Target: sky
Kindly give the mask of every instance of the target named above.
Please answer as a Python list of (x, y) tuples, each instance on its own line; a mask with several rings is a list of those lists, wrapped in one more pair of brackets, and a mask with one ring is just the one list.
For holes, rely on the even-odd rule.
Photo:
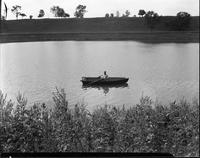
[[(116, 11), (119, 11), (121, 15), (125, 13), (126, 10), (130, 10), (131, 14), (130, 16), (137, 15), (139, 10), (140, 9), (144, 9), (146, 11), (152, 10), (156, 12), (160, 15), (170, 15), (175, 16), (178, 12), (183, 11), (190, 13), (193, 16), (199, 16), (199, 0), (2, 0), (4, 4), (4, 1), (5, 2), (9, 10), (8, 11), (8, 18), (6, 19), (14, 19), (15, 17), (13, 13), (11, 13), (11, 9), (13, 5), (18, 5), (22, 6), (21, 12), (25, 13), (28, 16), (33, 14), (33, 18), (37, 18), (40, 9), (43, 9), (45, 12), (45, 18), (52, 18), (54, 14), (50, 13), (50, 8), (55, 5), (57, 6), (57, 5), (64, 9), (66, 13), (70, 13), (70, 17), (74, 17), (75, 8), (80, 4), (85, 5), (87, 6), (86, 10), (88, 10), (84, 17), (104, 17), (106, 13), (114, 13), (116, 16)], [(4, 10), (4, 5), (3, 6), (3, 12)]]

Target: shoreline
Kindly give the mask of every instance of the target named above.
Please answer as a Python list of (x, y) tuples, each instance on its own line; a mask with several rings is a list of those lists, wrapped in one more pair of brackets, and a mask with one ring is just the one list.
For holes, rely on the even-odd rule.
[(45, 41), (98, 41), (135, 41), (147, 43), (199, 43), (199, 31), (151, 31), (153, 32), (147, 31), (141, 31), (137, 32), (129, 31), (124, 32), (118, 31), (114, 31), (116, 32), (39, 32), (13, 33), (1, 33), (0, 36), (0, 43), (24, 42)]

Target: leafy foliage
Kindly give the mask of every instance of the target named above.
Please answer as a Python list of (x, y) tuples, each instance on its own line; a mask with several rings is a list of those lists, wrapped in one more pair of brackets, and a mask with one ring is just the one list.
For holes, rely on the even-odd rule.
[(45, 13), (43, 9), (42, 8), (39, 12), (38, 18), (39, 17), (44, 17)]
[(131, 13), (129, 12), (131, 11), (127, 10), (125, 12), (125, 16), (128, 17), (129, 17)]
[(120, 12), (118, 11), (116, 11), (116, 17), (120, 17)]
[(105, 18), (109, 18), (109, 13), (106, 13), (105, 16)]
[(149, 97), (142, 97), (139, 104), (126, 109), (125, 107), (119, 108), (107, 105), (97, 108), (92, 112), (87, 111), (84, 105), (80, 104), (75, 105), (74, 108), (69, 108), (69, 105), (67, 101), (65, 91), (56, 89), (56, 92), (53, 93), (53, 99), (55, 104), (53, 109), (48, 109), (45, 104), (35, 104), (29, 108), (27, 106), (27, 101), (23, 95), (19, 94), (17, 98), (17, 104), (6, 100), (6, 96), (0, 92), (0, 152), (85, 152), (168, 152), (176, 156), (199, 156), (199, 102), (195, 99), (193, 103), (189, 103), (185, 100), (181, 100), (179, 103), (174, 102), (167, 106), (163, 106), (157, 103), (153, 103)]
[[(2, 0), (0, 0), (0, 19), (2, 19), (1, 8), (2, 10), (1, 6), (2, 4)], [(0, 29), (1, 29), (1, 23), (0, 25)], [(0, 30), (0, 31), (1, 31), (2, 30)]]
[(58, 7), (60, 6), (52, 6), (54, 7), (50, 8), (50, 10), (54, 15), (56, 17), (70, 17), (70, 15), (63, 10), (65, 9)]
[(160, 18), (158, 14), (153, 11), (148, 11), (145, 15), (145, 21), (148, 27), (150, 27), (151, 31), (156, 25), (156, 23), (157, 25), (160, 20)]
[(145, 10), (141, 9), (140, 8), (138, 15), (143, 17), (146, 13)]
[(17, 20), (20, 13), (21, 7), (22, 6), (16, 5), (11, 7), (13, 8), (11, 9), (12, 13), (16, 15), (16, 18)]
[[(105, 14), (105, 18), (113, 18), (114, 17), (114, 13), (109, 13), (111, 14), (107, 13)], [(116, 16), (117, 18), (117, 15)]]
[(28, 16), (24, 13), (19, 13), (19, 14), (22, 18)]
[(113, 18), (114, 16), (114, 14), (112, 13), (110, 13), (110, 17)]
[(74, 14), (75, 17), (79, 18), (83, 18), (85, 13), (88, 12), (86, 10), (86, 6), (82, 5), (78, 5)]
[(181, 31), (187, 30), (188, 27), (189, 29), (191, 17), (189, 13), (185, 12), (181, 12), (177, 13), (177, 14), (175, 19), (168, 22), (166, 22), (166, 27), (167, 25), (170, 29), (174, 30)]

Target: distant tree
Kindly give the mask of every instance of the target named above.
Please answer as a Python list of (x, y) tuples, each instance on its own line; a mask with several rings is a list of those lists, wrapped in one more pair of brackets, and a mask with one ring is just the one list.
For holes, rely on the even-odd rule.
[(34, 17), (31, 15), (28, 17), (31, 19)]
[(83, 18), (85, 13), (88, 12), (86, 10), (86, 6), (82, 5), (78, 5), (76, 8), (76, 10), (74, 14), (75, 17), (79, 18)]
[[(4, 10), (5, 14), (3, 16), (1, 13), (1, 5), (2, 1), (0, 0), (0, 20), (6, 20), (7, 18), (7, 13), (8, 9), (6, 3), (4, 2), (5, 9)], [(0, 28), (1, 30), (1, 26)], [(0, 25), (1, 25), (1, 24), (0, 23)]]
[(105, 16), (107, 18), (109, 18), (109, 13), (106, 13)]
[(120, 12), (118, 11), (116, 11), (116, 17), (120, 17)]
[(19, 14), (22, 18), (22, 19), (27, 16), (25, 13), (19, 13)]
[(110, 17), (113, 18), (114, 16), (113, 12), (112, 14), (111, 12)]
[(21, 6), (17, 5), (11, 7), (13, 8), (11, 9), (12, 13), (16, 15), (16, 18), (17, 20), (20, 13), (19, 11), (21, 10)]
[[(2, 15), (1, 15), (1, 5), (2, 5), (2, 0), (0, 0), (0, 21), (2, 17)], [(0, 25), (1, 25), (1, 22)], [(0, 29), (2, 29), (0, 28)], [(1, 30), (0, 31), (1, 31)]]
[(54, 7), (50, 8), (50, 10), (54, 15), (56, 17), (69, 17), (69, 14), (66, 13), (63, 8), (61, 8), (58, 6), (52, 6)]
[(179, 12), (178, 14), (177, 12), (176, 20), (177, 18), (176, 22), (177, 20), (177, 26), (178, 30), (185, 30), (189, 27), (191, 18), (190, 14), (186, 12)]
[(145, 15), (145, 21), (148, 27), (150, 27), (151, 30), (154, 28), (159, 21), (160, 19), (159, 15), (153, 11), (148, 11)]
[(166, 26), (170, 28), (172, 30), (182, 31), (187, 29), (188, 28), (189, 28), (191, 17), (189, 13), (185, 12), (179, 12), (178, 14), (177, 12), (176, 18), (167, 22), (166, 21)]
[(8, 8), (5, 2), (4, 1), (5, 11), (4, 9), (5, 15), (5, 19), (7, 19)]
[(44, 17), (45, 13), (43, 9), (42, 8), (39, 12), (38, 18), (39, 17)]
[(2, 15), (1, 20), (5, 21), (3, 20), (6, 20), (6, 18), (7, 17), (3, 16)]
[(179, 18), (186, 18), (190, 17), (190, 14), (186, 12), (178, 12), (176, 16)]
[(129, 17), (130, 15), (130, 11), (128, 10), (126, 10), (125, 15), (125, 17)]
[(67, 12), (66, 14), (65, 12), (64, 17), (70, 17), (70, 16)]
[(145, 10), (141, 9), (141, 11), (140, 9), (138, 15), (143, 17), (146, 13)]
[[(2, 16), (1, 11), (3, 11), (1, 10), (3, 8), (1, 7), (2, 6), (2, 0), (0, 0), (0, 34), (2, 30), (2, 23), (1, 20), (5, 20), (7, 16), (6, 14), (6, 17), (5, 16)], [(7, 10), (7, 6), (5, 6)], [(6, 12), (8, 12), (6, 11)], [(5, 3), (4, 4), (5, 4)], [(6, 13), (7, 14), (7, 13)], [(1, 150), (0, 151), (1, 151)]]
[(65, 13), (64, 10), (65, 9), (63, 9), (58, 6), (52, 6), (54, 7), (50, 8), (50, 10), (54, 15), (56, 17), (63, 17), (64, 13)]
[(126, 15), (124, 14), (122, 14), (122, 17), (126, 17)]
[(145, 13), (145, 17), (153, 17), (154, 11), (149, 11)]

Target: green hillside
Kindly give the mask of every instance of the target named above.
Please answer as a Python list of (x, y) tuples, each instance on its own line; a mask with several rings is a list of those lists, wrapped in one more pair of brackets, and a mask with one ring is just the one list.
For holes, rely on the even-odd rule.
[[(150, 30), (148, 26), (146, 25), (145, 20), (144, 18), (87, 18), (79, 19), (75, 18), (71, 18), (69, 19), (34, 19), (14, 20), (4, 21), (3, 26), (3, 32), (6, 33), (22, 33), (43, 32), (96, 32), (94, 33), (101, 32), (130, 32), (135, 31), (139, 32), (144, 31), (148, 31)], [(170, 21), (171, 20), (175, 19), (175, 17), (161, 17), (160, 23), (156, 24), (156, 25), (153, 31), (170, 31), (170, 28), (166, 26), (166, 23)], [(186, 30), (191, 31), (199, 31), (199, 17), (193, 17), (192, 16), (190, 25), (188, 29)]]
[(0, 43), (9, 42), (15, 42), (38, 41), (49, 41), (72, 40), (132, 40), (144, 42), (157, 42), (161, 43), (166, 42), (174, 42), (178, 43), (199, 42), (199, 17), (192, 17), (189, 26), (183, 31), (178, 31), (174, 30), (167, 25), (176, 18), (174, 17), (165, 17), (160, 18), (159, 22), (157, 22), (154, 28), (150, 29), (145, 20), (145, 18), (134, 17), (130, 18), (85, 18), (81, 19), (75, 18), (63, 19), (35, 19), (13, 20), (3, 21), (2, 31), (0, 41)]

